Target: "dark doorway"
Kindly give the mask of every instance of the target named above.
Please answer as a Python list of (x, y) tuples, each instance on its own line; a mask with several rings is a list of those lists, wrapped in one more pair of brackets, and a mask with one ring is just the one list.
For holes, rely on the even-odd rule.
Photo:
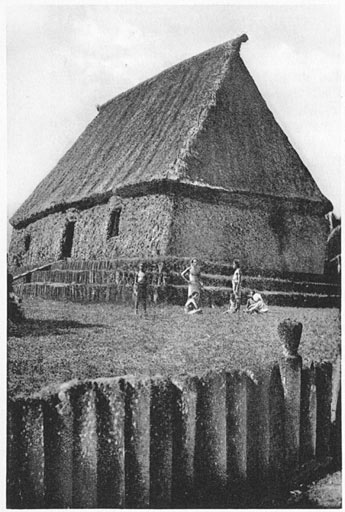
[(61, 259), (68, 258), (71, 256), (73, 241), (75, 222), (69, 222), (66, 226), (66, 228), (63, 236), (61, 250)]

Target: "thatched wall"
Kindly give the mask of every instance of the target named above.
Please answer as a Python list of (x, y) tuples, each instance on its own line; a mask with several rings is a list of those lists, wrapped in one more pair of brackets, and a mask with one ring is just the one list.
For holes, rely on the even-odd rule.
[[(59, 259), (61, 242), (66, 221), (66, 214), (58, 212), (37, 221), (22, 229), (13, 229), (12, 233), (11, 242), (9, 248), (9, 264), (20, 267), (30, 264), (42, 262), (48, 259)], [(26, 237), (31, 236), (30, 247), (26, 251), (25, 244)]]
[[(240, 259), (244, 267), (281, 272), (323, 273), (325, 256), (327, 232), (327, 220), (299, 203), (274, 199), (239, 195), (222, 201), (211, 197), (200, 200), (182, 195), (151, 194), (146, 196), (120, 198), (114, 195), (106, 204), (100, 204), (84, 210), (70, 209), (63, 213), (59, 211), (18, 230), (14, 229), (10, 249), (10, 265), (17, 259), (19, 266), (61, 259), (66, 224), (75, 221), (71, 259), (109, 259), (121, 257), (151, 257), (167, 255), (193, 257), (214, 261), (230, 262), (235, 258)], [(109, 237), (109, 225), (111, 214), (115, 209), (121, 209), (118, 236)]]
[(212, 204), (181, 197), (176, 201), (169, 254), (174, 255), (194, 256), (205, 259), (230, 262), (235, 258), (239, 259), (246, 268), (256, 268), (279, 271), (323, 273), (327, 232), (327, 221), (322, 217), (307, 215), (291, 207), (267, 200), (257, 201), (254, 205), (249, 197), (246, 207), (243, 201), (241, 205), (225, 203)]
[[(26, 228), (13, 230), (11, 244), (9, 249), (10, 257), (10, 264), (18, 260), (18, 266), (60, 259), (61, 255), (61, 247), (67, 222), (75, 222), (72, 251), (71, 258), (88, 259), (142, 256), (150, 257), (165, 254), (168, 241), (173, 203), (171, 198), (161, 195), (150, 195), (152, 196), (122, 199), (115, 197), (111, 198), (107, 204), (98, 205), (84, 210), (71, 209), (64, 213), (59, 212), (49, 215), (30, 224)], [(108, 227), (111, 213), (115, 208), (121, 208), (119, 228), (119, 236), (108, 238)], [(25, 241), (30, 234), (30, 248), (26, 250)]]

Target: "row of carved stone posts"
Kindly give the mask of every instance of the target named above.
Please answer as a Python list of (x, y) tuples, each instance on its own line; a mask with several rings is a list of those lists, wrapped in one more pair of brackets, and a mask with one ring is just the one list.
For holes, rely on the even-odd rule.
[[(71, 382), (60, 387), (57, 393), (34, 398), (10, 401), (8, 408), (7, 494), (9, 508), (185, 508), (253, 506), (266, 494), (280, 496), (304, 464), (317, 460), (324, 461), (331, 455), (336, 456), (333, 445), (340, 449), (339, 424), (340, 366), (336, 365), (332, 376), (332, 364), (324, 363), (304, 369), (297, 351), (302, 329), (301, 323), (286, 321), (279, 325), (279, 334), (284, 346), (284, 357), (274, 367), (252, 375), (242, 372), (211, 372), (200, 377), (192, 376), (175, 378), (151, 377), (140, 378), (128, 376), (83, 382)], [(337, 430), (332, 430), (331, 411)]]

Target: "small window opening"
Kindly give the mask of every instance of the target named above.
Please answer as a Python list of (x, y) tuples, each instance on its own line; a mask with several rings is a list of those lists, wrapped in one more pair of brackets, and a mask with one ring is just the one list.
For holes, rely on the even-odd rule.
[(66, 226), (62, 241), (61, 254), (61, 258), (69, 258), (71, 255), (73, 243), (74, 230), (75, 226), (75, 222), (69, 222)]
[(116, 208), (118, 209), (113, 210), (110, 215), (110, 219), (108, 225), (107, 235), (107, 239), (118, 236), (119, 234), (119, 227), (121, 211), (121, 208)]
[(29, 234), (28, 233), (25, 237), (24, 243), (25, 251), (26, 252), (28, 252), (30, 247), (31, 241), (31, 235)]

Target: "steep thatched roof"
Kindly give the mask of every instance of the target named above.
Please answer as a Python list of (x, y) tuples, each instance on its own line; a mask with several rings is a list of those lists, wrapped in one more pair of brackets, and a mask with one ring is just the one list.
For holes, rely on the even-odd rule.
[(321, 193), (313, 179), (273, 117), (239, 55), (240, 44), (248, 39), (245, 35), (187, 60), (121, 94), (100, 107), (99, 113), (47, 177), (39, 185), (11, 219), (12, 224), (18, 226), (51, 211), (55, 211), (80, 201), (87, 202), (124, 190), (129, 194), (141, 184), (170, 181), (234, 192), (250, 192), (322, 203), (322, 208), (327, 209), (329, 203)]

